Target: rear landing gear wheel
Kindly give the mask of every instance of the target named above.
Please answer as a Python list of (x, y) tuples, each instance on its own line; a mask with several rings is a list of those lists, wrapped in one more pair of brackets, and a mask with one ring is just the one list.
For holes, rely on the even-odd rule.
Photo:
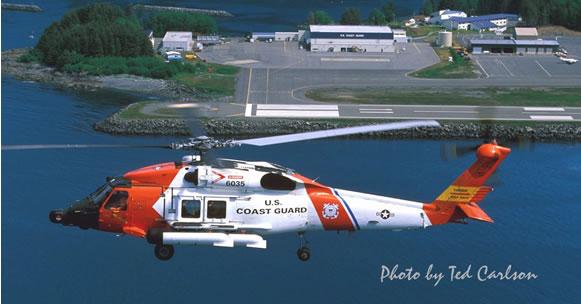
[(155, 255), (159, 260), (166, 261), (172, 258), (174, 254), (174, 247), (171, 245), (159, 245), (159, 244), (155, 246), (155, 250), (154, 251)]
[(309, 260), (310, 258), (310, 249), (307, 247), (302, 247), (297, 250), (297, 255), (299, 259), (300, 260), (304, 262)]

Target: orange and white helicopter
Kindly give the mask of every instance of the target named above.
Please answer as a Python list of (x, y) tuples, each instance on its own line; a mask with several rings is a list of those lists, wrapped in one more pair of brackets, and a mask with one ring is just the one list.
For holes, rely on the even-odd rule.
[[(145, 239), (155, 246), (155, 256), (161, 260), (169, 260), (174, 254), (174, 245), (206, 245), (222, 247), (242, 246), (265, 249), (268, 243), (262, 236), (279, 233), (298, 233), (301, 245), (296, 253), (302, 262), (310, 259), (310, 251), (304, 238), (304, 232), (317, 230), (336, 231), (423, 229), (430, 226), (451, 223), (463, 223), (465, 218), (488, 222), (493, 221), (477, 204), (493, 189), (483, 184), (510, 152), (510, 149), (497, 145), (495, 141), (480, 145), (476, 151), (476, 161), (431, 203), (424, 203), (333, 188), (301, 175), (291, 169), (267, 162), (218, 159), (211, 163), (204, 160), (205, 152), (211, 149), (243, 145), (263, 146), (312, 139), (361, 133), (424, 127), (439, 127), (437, 121), (405, 121), (392, 123), (241, 140), (219, 140), (204, 136), (193, 138), (186, 142), (170, 144), (169, 148), (199, 151), (198, 155), (185, 156), (180, 162), (169, 162), (149, 166), (125, 173), (121, 178), (110, 178), (92, 194), (65, 209), (50, 211), (49, 218), (53, 223), (116, 233), (122, 233)], [(86, 145), (53, 145), (49, 146), (3, 146), (4, 150), (47, 148), (68, 148), (93, 147)]]

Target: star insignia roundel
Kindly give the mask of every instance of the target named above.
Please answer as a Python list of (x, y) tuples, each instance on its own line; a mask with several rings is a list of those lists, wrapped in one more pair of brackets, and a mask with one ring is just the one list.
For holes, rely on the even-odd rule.
[(383, 219), (388, 219), (390, 216), (391, 215), (389, 210), (386, 209), (382, 210), (379, 214), (379, 216)]

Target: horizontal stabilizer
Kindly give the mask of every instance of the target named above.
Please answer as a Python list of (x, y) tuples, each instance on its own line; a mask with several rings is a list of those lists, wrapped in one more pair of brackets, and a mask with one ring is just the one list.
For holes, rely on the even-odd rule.
[(459, 204), (458, 206), (460, 209), (465, 215), (465, 217), (476, 220), (486, 222), (493, 223), (493, 220), (475, 203), (470, 203), (468, 204)]

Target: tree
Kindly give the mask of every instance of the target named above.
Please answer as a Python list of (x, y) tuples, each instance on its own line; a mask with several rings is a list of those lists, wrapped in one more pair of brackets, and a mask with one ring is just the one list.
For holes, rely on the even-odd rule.
[(317, 11), (313, 11), (309, 12), (309, 14), (307, 22), (309, 25), (327, 25), (332, 24), (335, 22), (334, 21), (330, 15), (326, 12), (321, 10), (315, 10)]
[(136, 56), (152, 56), (153, 52), (151, 45), (144, 33), (140, 24), (135, 18), (125, 15), (125, 13), (119, 6), (106, 4), (95, 4), (72, 10), (64, 15), (59, 22), (54, 22), (44, 31), (35, 48), (42, 56), (42, 61), (46, 64), (60, 68), (70, 63), (67, 57), (90, 56), (94, 57), (115, 56), (131, 57)]
[(354, 8), (347, 8), (341, 17), (340, 23), (344, 25), (357, 25), (361, 24), (361, 22), (360, 13), (358, 9)]
[(457, 4), (455, 0), (440, 0), (438, 7), (439, 10), (452, 9), (457, 9)]
[(537, 5), (536, 1), (532, 0), (522, 0), (520, 6), (519, 10), (523, 18), (528, 25), (537, 25), (539, 21), (539, 17), (538, 12), (539, 12), (539, 8)]
[(382, 7), (383, 15), (384, 13), (387, 22), (391, 22), (395, 21), (396, 17), (396, 11), (395, 4), (394, 0), (392, 0)]
[(431, 0), (424, 0), (421, 13), (426, 16), (428, 16), (432, 14), (434, 10), (433, 3), (433, 1)]
[(386, 22), (386, 18), (384, 14), (378, 9), (377, 10), (376, 8), (371, 11), (369, 16), (368, 19), (368, 23), (372, 25), (384, 25)]
[(209, 16), (197, 13), (191, 13), (175, 11), (162, 11), (151, 16), (144, 24), (154, 31), (154, 36), (159, 37), (163, 37), (167, 31), (189, 31), (194, 33), (205, 34), (213, 33), (217, 32), (217, 25), (215, 19)]

